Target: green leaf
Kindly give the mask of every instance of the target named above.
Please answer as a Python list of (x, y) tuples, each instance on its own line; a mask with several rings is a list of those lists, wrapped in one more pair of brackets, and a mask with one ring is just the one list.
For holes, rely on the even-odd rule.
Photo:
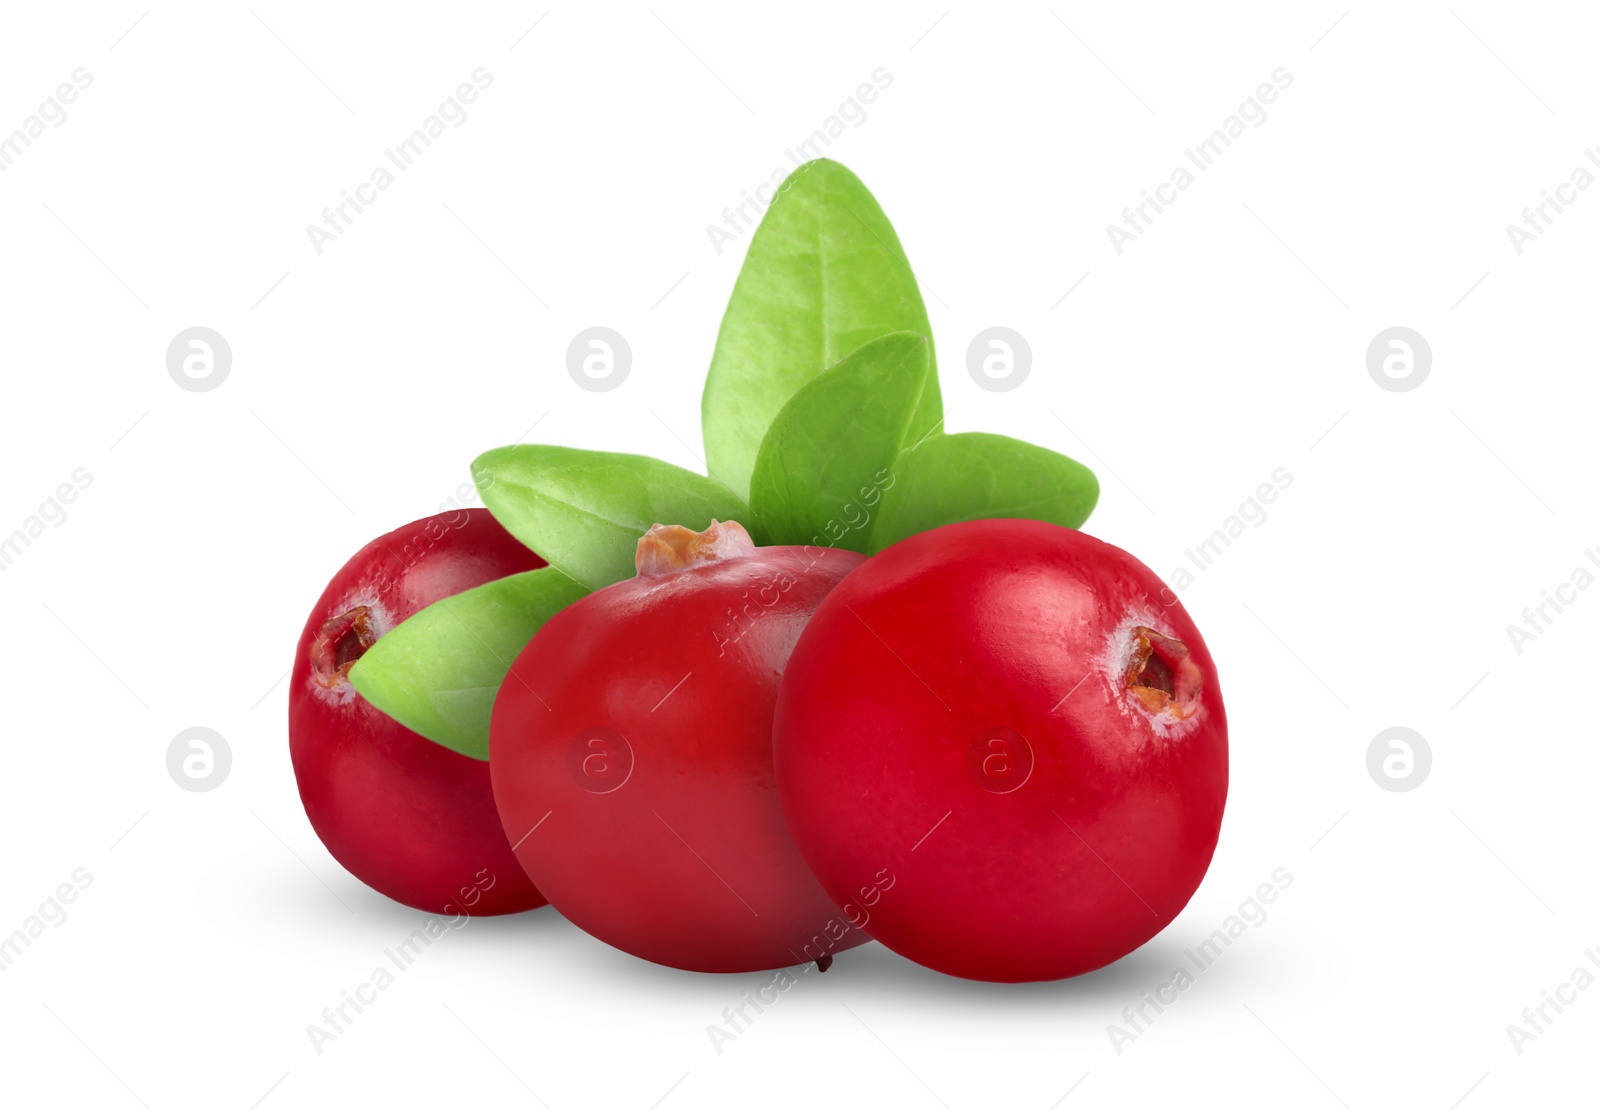
[[(858, 517), (877, 485), (890, 475), (899, 451), (925, 434), (910, 428), (927, 384), (931, 352), (925, 337), (909, 332), (895, 332), (869, 342), (800, 389), (777, 416), (762, 443), (751, 482), (751, 506), (772, 540), (788, 543), (812, 542), (832, 522), (848, 525)], [(838, 541), (841, 547), (867, 548), (864, 533), (859, 541)]]
[(488, 759), (490, 720), (495, 697), (511, 665), (543, 623), (586, 593), (586, 589), (550, 567), (496, 580), (431, 604), (386, 634), (357, 660), (348, 677), (358, 693), (380, 710), (417, 733), (473, 758)]
[(593, 590), (634, 576), (634, 557), (639, 537), (655, 523), (678, 524), (703, 531), (712, 519), (740, 521), (758, 543), (764, 543), (764, 534), (745, 503), (716, 481), (647, 456), (590, 451), (543, 445), (518, 445), (489, 451), (474, 460), (473, 471), (482, 500), (502, 526), (573, 581)]
[[(927, 316), (915, 278), (893, 230), (876, 201), (854, 174), (837, 162), (820, 158), (800, 166), (781, 186), (754, 235), (723, 319), (701, 402), (709, 472), (742, 497), (748, 497), (757, 455), (768, 429), (792, 396), (806, 383), (873, 338), (901, 329), (931, 337)], [(928, 384), (911, 425), (922, 432), (938, 430), (943, 415), (934, 360), (930, 354)]]
[(1061, 454), (1021, 441), (984, 432), (933, 436), (901, 454), (894, 464), (893, 482), (884, 492), (870, 539), (873, 553), (909, 536), (947, 524), (986, 518), (1029, 518), (1077, 529), (1088, 517), (1100, 493), (1095, 476), (1088, 468)]

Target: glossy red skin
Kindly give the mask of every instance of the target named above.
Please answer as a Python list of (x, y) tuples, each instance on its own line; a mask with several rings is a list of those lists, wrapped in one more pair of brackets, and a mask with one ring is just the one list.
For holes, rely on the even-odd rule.
[[(659, 576), (642, 576), (602, 589), (568, 607), (543, 626), (514, 665), (494, 705), (490, 757), (496, 802), (521, 862), (558, 911), (591, 934), (628, 953), (675, 968), (708, 972), (737, 972), (791, 967), (866, 941), (827, 897), (802, 861), (784, 824), (773, 775), (771, 741), (773, 707), (783, 664), (818, 602), (863, 557), (838, 550), (776, 547)], [(621, 734), (632, 754), (631, 770), (617, 748), (591, 742), (593, 728)], [(734, 620), (750, 606), (742, 637)]]
[[(882, 866), (896, 877), (871, 910), (870, 933), (899, 954), (956, 977), (1013, 982), (1059, 979), (1099, 968), (1140, 946), (1172, 920), (1199, 886), (1217, 842), (1227, 788), (1226, 721), (1214, 665), (1192, 620), (1155, 575), (1128, 554), (1083, 533), (1031, 520), (989, 520), (942, 527), (898, 542), (851, 573), (821, 607), (790, 658), (775, 715), (775, 759), (784, 808), (798, 845), (825, 888), (838, 900)], [(1192, 727), (1177, 738), (1161, 738), (1145, 715), (1118, 702), (1123, 685), (1106, 666), (1109, 635), (1131, 610), (1187, 646), (1204, 679)], [(992, 743), (994, 728), (1017, 731), (1032, 749), (1032, 771), (1010, 792), (992, 792), (974, 775), (973, 743)], [(1017, 761), (1002, 787), (1024, 775), (1025, 751), (1013, 744), (1001, 749)]]
[(363, 547), (334, 577), (310, 614), (297, 646), (289, 698), (289, 742), (300, 795), (315, 832), (338, 862), (368, 886), (403, 904), (427, 911), (489, 915), (522, 911), (543, 905), (545, 901), (520, 867), (501, 828), (492, 796), (488, 763), (450, 750), (405, 728), (357, 695), (347, 681), (334, 691), (317, 684), (311, 663), (311, 646), (325, 622), (359, 605), (376, 606), (388, 629), (440, 599), (496, 579), (544, 566), (545, 562), (502, 529), (485, 509), (453, 511), (413, 522)]

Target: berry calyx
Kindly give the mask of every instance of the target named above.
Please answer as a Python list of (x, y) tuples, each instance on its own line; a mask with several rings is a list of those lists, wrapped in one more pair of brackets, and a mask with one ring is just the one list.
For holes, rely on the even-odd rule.
[(1127, 668), (1124, 683), (1129, 695), (1151, 716), (1165, 716), (1174, 721), (1189, 719), (1197, 712), (1204, 679), (1203, 671), (1191, 657), (1186, 643), (1144, 626), (1135, 626), (1130, 630)]
[(314, 681), (321, 688), (340, 691), (347, 686), (349, 669), (381, 637), (372, 607), (360, 605), (329, 619), (322, 624), (312, 644), (309, 656)]
[(757, 550), (748, 532), (737, 522), (712, 520), (707, 529), (698, 532), (683, 526), (655, 524), (640, 539), (636, 550), (635, 565), (638, 576), (659, 576), (704, 564), (751, 555)]

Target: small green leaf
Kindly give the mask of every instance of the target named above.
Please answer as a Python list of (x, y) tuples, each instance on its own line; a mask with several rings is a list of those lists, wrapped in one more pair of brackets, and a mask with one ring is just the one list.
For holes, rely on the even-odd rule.
[(431, 604), (394, 628), (362, 655), (350, 670), (349, 679), (362, 697), (409, 729), (472, 758), (488, 759), (490, 720), (495, 697), (511, 665), (543, 623), (586, 593), (586, 589), (550, 567), (496, 580)]
[(740, 521), (759, 544), (764, 534), (745, 503), (714, 480), (646, 456), (590, 451), (543, 445), (518, 445), (489, 451), (474, 460), (473, 471), (482, 500), (502, 526), (572, 580), (593, 590), (634, 576), (634, 557), (639, 537), (655, 523), (678, 524), (703, 531), (712, 519)]
[[(890, 472), (901, 449), (927, 434), (910, 428), (929, 379), (931, 351), (925, 337), (911, 332), (897, 332), (872, 340), (801, 388), (773, 421), (762, 443), (751, 482), (751, 506), (771, 540), (789, 543), (810, 542), (832, 522), (849, 525)], [(854, 547), (867, 547), (864, 534)]]
[(901, 454), (894, 466), (892, 485), (885, 489), (871, 537), (872, 553), (927, 529), (964, 521), (991, 518), (1029, 518), (1078, 529), (1092, 511), (1099, 494), (1097, 479), (1088, 468), (1058, 453), (1008, 437), (983, 433), (935, 435)]
[[(917, 283), (894, 231), (873, 196), (853, 173), (837, 162), (821, 158), (802, 165), (782, 183), (754, 236), (722, 321), (703, 396), (703, 423), (709, 471), (742, 497), (749, 497), (752, 472), (766, 432), (790, 398), (806, 383), (868, 341), (901, 329), (932, 337)], [(922, 432), (938, 430), (943, 414), (934, 362), (930, 352), (928, 386), (919, 403), (913, 426)]]

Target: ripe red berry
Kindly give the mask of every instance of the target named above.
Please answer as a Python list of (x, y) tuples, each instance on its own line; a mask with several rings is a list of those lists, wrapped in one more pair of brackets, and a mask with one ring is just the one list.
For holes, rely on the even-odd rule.
[(1038, 521), (988, 520), (946, 526), (905, 539), (848, 575), (817, 612), (789, 660), (775, 717), (775, 760), (784, 810), (799, 848), (830, 895), (841, 900), (865, 877), (886, 866), (897, 882), (872, 911), (872, 934), (901, 955), (955, 976), (994, 981), (1051, 980), (1102, 967), (1141, 945), (1169, 923), (1197, 889), (1216, 846), (1227, 787), (1226, 722), (1215, 668), (1198, 631), (1171, 591), (1137, 559), (1086, 534)]
[(784, 663), (816, 605), (863, 558), (853, 553), (821, 548), (755, 547), (742, 526), (714, 521), (704, 533), (657, 525), (638, 543), (637, 577), (597, 591), (562, 611), (542, 627), (514, 664), (495, 702), (491, 731), (490, 763), (497, 805), (520, 860), (557, 910), (592, 935), (636, 956), (683, 969), (721, 973), (778, 968), (821, 959), (865, 940), (809, 873), (784, 824), (773, 776), (771, 737), (773, 707)]
[(346, 677), (352, 664), (388, 630), (435, 601), (495, 579), (544, 566), (544, 561), (515, 540), (485, 510), (459, 510), (410, 523), (368, 544), (340, 569), (314, 607), (297, 646), (289, 691), (289, 743), (300, 795), (314, 829), (335, 859), (368, 886), (406, 905), (437, 912), (511, 913), (545, 903), (517, 862), (502, 831), (492, 797), (488, 764), (437, 744), (405, 728), (358, 696)]

